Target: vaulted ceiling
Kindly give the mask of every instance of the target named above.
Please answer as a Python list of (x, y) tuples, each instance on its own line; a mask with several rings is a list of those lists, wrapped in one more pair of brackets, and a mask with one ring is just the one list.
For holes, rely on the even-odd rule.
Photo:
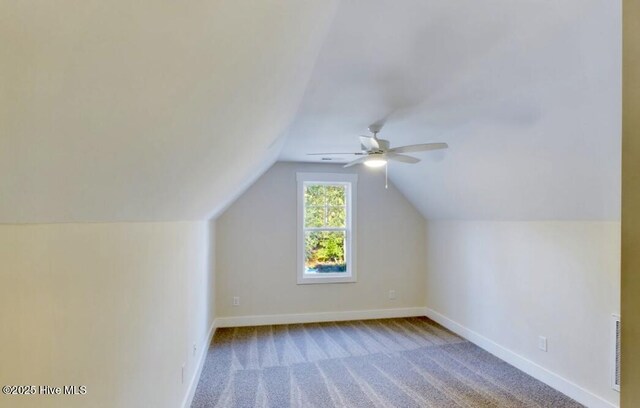
[(220, 211), (276, 160), (313, 161), (306, 153), (359, 150), (357, 135), (364, 134), (369, 123), (386, 118), (381, 136), (395, 145), (443, 141), (451, 146), (446, 152), (420, 153), (421, 163), (414, 165), (393, 164), (389, 169), (391, 180), (427, 218), (484, 219), (577, 219), (614, 220), (620, 217), (621, 8), (619, 0), (570, 0), (542, 2), (538, 0), (344, 0), (338, 3), (325, 0), (229, 0), (180, 2), (66, 0), (54, 2), (0, 2), (0, 223), (206, 219)]
[(238, 191), (275, 160), (281, 143), (278, 139), (296, 111), (335, 8), (334, 1), (262, 0), (232, 0), (173, 2), (114, 0), (65, 0), (48, 2), (0, 1), (0, 223), (204, 219), (225, 205)]
[(358, 134), (367, 134), (367, 125), (386, 118), (380, 137), (396, 145), (444, 141), (451, 147), (445, 152), (418, 153), (423, 162), (413, 165), (391, 163), (388, 171), (393, 182), (427, 218), (513, 220), (567, 219), (619, 220), (620, 194), (621, 82), (621, 2), (604, 0), (541, 1), (537, 0), (455, 0), (354, 0), (341, 2), (317, 62), (298, 113), (279, 159), (289, 161), (352, 160), (347, 156), (309, 156), (305, 153), (359, 151)]

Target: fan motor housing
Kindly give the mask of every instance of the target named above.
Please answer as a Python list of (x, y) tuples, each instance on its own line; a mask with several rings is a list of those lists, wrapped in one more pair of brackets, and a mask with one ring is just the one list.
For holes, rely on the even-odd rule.
[(380, 147), (380, 150), (387, 150), (390, 148), (390, 144), (388, 140), (381, 139), (377, 139)]

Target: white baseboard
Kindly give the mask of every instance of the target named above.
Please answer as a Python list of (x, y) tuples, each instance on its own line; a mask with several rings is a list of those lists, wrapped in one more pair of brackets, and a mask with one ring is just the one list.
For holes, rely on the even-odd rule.
[(182, 408), (190, 408), (194, 397), (195, 393), (201, 374), (211, 342), (217, 328), (217, 321), (214, 319), (207, 336), (207, 340), (205, 344), (201, 348), (200, 353), (197, 360), (197, 367), (189, 383), (188, 389), (186, 394), (183, 400)]
[(190, 382), (187, 392), (183, 401), (182, 408), (190, 408), (206, 358), (208, 346), (211, 342), (216, 329), (222, 327), (235, 327), (259, 325), (306, 323), (332, 321), (360, 320), (401, 317), (426, 316), (508, 363), (586, 406), (592, 408), (618, 408), (618, 406), (596, 395), (563, 377), (510, 350), (466, 327), (429, 308), (415, 307), (411, 308), (382, 309), (355, 311), (273, 315), (260, 315), (216, 318), (208, 333), (206, 347), (202, 347), (198, 360), (198, 365)]
[(502, 346), (497, 343), (429, 308), (425, 308), (425, 315), (429, 318), (468, 340), (492, 354), (540, 381), (572, 398), (578, 402), (591, 408), (617, 408), (618, 406), (596, 395), (559, 375), (552, 372), (530, 360)]
[(217, 323), (217, 327), (233, 327), (283, 324), (306, 323), (333, 321), (360, 320), (401, 317), (420, 316), (424, 316), (424, 308), (419, 307), (407, 308), (385, 309), (355, 311), (294, 314), (268, 315), (261, 315), (230, 317), (224, 317), (216, 319)]

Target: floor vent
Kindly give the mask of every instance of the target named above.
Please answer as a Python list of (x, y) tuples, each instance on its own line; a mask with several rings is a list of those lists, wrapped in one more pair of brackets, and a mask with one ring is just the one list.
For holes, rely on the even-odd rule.
[(611, 356), (611, 385), (614, 390), (620, 391), (620, 367), (621, 359), (620, 361), (621, 343), (621, 323), (620, 316), (616, 314), (612, 314), (612, 339), (613, 347)]

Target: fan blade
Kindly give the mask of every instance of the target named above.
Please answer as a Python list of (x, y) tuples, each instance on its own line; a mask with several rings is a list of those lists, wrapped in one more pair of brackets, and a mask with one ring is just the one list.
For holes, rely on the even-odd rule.
[(449, 148), (446, 143), (428, 143), (426, 144), (419, 144), (403, 146), (390, 149), (389, 152), (396, 153), (403, 153), (418, 152)]
[(399, 162), (408, 163), (412, 164), (420, 162), (420, 159), (410, 156), (397, 154), (395, 153), (387, 153), (385, 156), (388, 160), (399, 161)]
[(361, 152), (356, 152), (350, 153), (342, 152), (332, 153), (326, 152), (328, 153), (309, 153), (306, 155), (326, 155), (324, 156), (331, 155), (360, 155), (363, 153)]
[(360, 136), (360, 140), (362, 145), (366, 148), (367, 151), (374, 150), (378, 150), (379, 148), (379, 144), (377, 140), (375, 138), (367, 136)]
[(361, 157), (352, 161), (348, 163), (343, 166), (345, 168), (349, 167), (362, 163), (366, 160), (368, 156), (364, 156), (366, 157)]

